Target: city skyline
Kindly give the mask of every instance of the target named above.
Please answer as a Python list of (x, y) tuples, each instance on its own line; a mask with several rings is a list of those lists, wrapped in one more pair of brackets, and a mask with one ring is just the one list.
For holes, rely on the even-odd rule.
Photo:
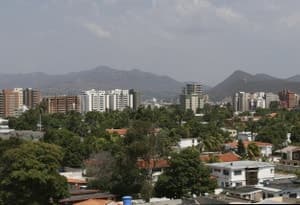
[(200, 81), (210, 86), (215, 85), (235, 70), (243, 70), (250, 73), (267, 73), (276, 77), (289, 77), (300, 73), (296, 70), (300, 63), (296, 54), (300, 49), (296, 46), (299, 39), (299, 30), (300, 20), (299, 1), (260, 1), (256, 0), (239, 2), (240, 1), (172, 0), (158, 1), (116, 0), (54, 1), (31, 1), (5, 1), (0, 3), (1, 22), (0, 35), (0, 59), (1, 73), (16, 73), (43, 72), (51, 74), (57, 74), (91, 69), (100, 65), (107, 65), (117, 69), (124, 70), (138, 69), (161, 75), (167, 75), (182, 82), (187, 81)]

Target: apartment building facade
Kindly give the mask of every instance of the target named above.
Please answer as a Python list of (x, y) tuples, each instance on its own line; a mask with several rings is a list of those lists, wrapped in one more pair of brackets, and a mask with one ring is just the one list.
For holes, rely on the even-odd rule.
[(30, 109), (34, 108), (38, 105), (40, 104), (41, 100), (41, 94), (40, 90), (35, 89), (31, 88), (26, 88), (24, 89), (23, 90), (23, 103), (26, 107)]
[(43, 102), (45, 103), (46, 107), (46, 112), (51, 114), (54, 113), (66, 113), (70, 111), (74, 111), (79, 112), (80, 110), (80, 100), (78, 96), (54, 96), (50, 97), (47, 97), (43, 98)]
[(269, 93), (261, 92), (255, 92), (251, 93), (243, 92), (238, 92), (234, 94), (233, 99), (233, 107), (235, 112), (255, 111), (258, 108), (263, 108), (261, 109), (270, 108), (271, 102), (280, 102), (279, 95), (273, 93), (267, 92)]
[(22, 101), (23, 95), (22, 91), (20, 88), (16, 88), (14, 89), (4, 89), (0, 94), (0, 117), (6, 118), (7, 117), (11, 117), (15, 116), (17, 111), (23, 104), (23, 99)]
[(122, 111), (126, 108), (137, 109), (140, 104), (141, 104), (140, 97), (140, 93), (132, 89), (128, 90), (119, 89), (109, 90), (108, 91), (104, 90), (97, 90), (93, 89), (91, 90), (85, 91), (81, 93), (79, 97), (81, 102), (80, 112), (85, 113), (91, 111), (95, 111), (104, 112), (110, 110), (118, 110)]
[(202, 85), (199, 83), (189, 83), (183, 88), (182, 93), (180, 96), (180, 103), (183, 108), (187, 110), (188, 109), (192, 110), (195, 113), (197, 113), (197, 110), (203, 108), (205, 103), (205, 98), (203, 94), (203, 92)]
[(6, 118), (7, 117), (12, 117), (17, 116), (21, 113), (28, 109), (36, 107), (41, 101), (41, 94), (39, 90), (37, 90), (30, 88), (15, 88), (11, 89), (3, 89), (0, 93), (0, 117)]

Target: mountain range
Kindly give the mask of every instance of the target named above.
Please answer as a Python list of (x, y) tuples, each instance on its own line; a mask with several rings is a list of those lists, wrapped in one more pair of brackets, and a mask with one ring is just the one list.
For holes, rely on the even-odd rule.
[(154, 97), (163, 98), (172, 98), (180, 93), (183, 83), (175, 80), (167, 76), (161, 76), (146, 72), (141, 71), (136, 69), (127, 71), (118, 70), (105, 66), (99, 66), (99, 67), (89, 70), (58, 75), (51, 75), (39, 72), (22, 74), (0, 74), (0, 88), (27, 87), (37, 88), (42, 91), (43, 95), (64, 94), (78, 94), (80, 91), (94, 88), (97, 89), (111, 89), (120, 88), (127, 89), (131, 88), (136, 89), (142, 92), (144, 98)]
[[(56, 75), (51, 75), (39, 72), (20, 74), (0, 74), (0, 88), (29, 87), (41, 89), (43, 95), (66, 94), (77, 94), (84, 90), (95, 88), (96, 89), (109, 89), (122, 88), (126, 89), (133, 88), (142, 92), (144, 99), (155, 97), (157, 98), (172, 99), (178, 97), (184, 84), (167, 76), (162, 76), (147, 72), (142, 71), (135, 69), (127, 71), (114, 69), (107, 66), (99, 66), (99, 67), (89, 70)], [(297, 93), (300, 93), (300, 74), (286, 79), (277, 78), (263, 73), (253, 75), (243, 71), (238, 70), (234, 72), (226, 79), (212, 88), (204, 85), (204, 90), (210, 97), (214, 101), (218, 101), (230, 96), (239, 91), (251, 92), (260, 91), (272, 92), (276, 93), (284, 88), (289, 89)]]
[(208, 93), (212, 100), (221, 100), (226, 97), (231, 96), (236, 92), (242, 91), (249, 92), (255, 92), (260, 91), (277, 93), (281, 90), (285, 88), (289, 89), (297, 93), (300, 93), (300, 75), (296, 75), (292, 77), (284, 79), (278, 78), (265, 74), (260, 73), (253, 75), (243, 71), (238, 70), (233, 73), (227, 78), (223, 81), (208, 91)]

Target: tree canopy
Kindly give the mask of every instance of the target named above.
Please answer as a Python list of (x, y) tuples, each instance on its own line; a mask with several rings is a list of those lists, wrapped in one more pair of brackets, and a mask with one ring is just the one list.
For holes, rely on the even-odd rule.
[(56, 202), (67, 195), (67, 185), (65, 177), (59, 175), (58, 171), (63, 155), (61, 148), (55, 145), (39, 142), (25, 142), (16, 147), (6, 150), (0, 158), (0, 196), (3, 204), (14, 204), (18, 205), (29, 204), (44, 205)]
[(157, 196), (161, 197), (165, 196), (171, 198), (181, 198), (184, 196), (188, 196), (190, 197), (194, 194), (199, 195), (204, 193), (213, 191), (216, 186), (216, 182), (210, 178), (210, 172), (208, 168), (202, 164), (199, 158), (199, 152), (193, 148), (189, 148), (184, 150), (179, 153), (172, 153), (170, 161), (170, 167), (159, 177), (158, 181), (155, 186), (155, 192)]
[(247, 156), (246, 155), (246, 149), (242, 140), (240, 140), (242, 139), (238, 140), (237, 150), (238, 148), (237, 153), (238, 154), (243, 157)]

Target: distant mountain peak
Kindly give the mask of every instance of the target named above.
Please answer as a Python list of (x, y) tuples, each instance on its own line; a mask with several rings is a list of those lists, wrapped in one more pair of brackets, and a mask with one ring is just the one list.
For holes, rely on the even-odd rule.
[(87, 70), (76, 72), (72, 72), (64, 74), (50, 75), (39, 73), (14, 74), (4, 75), (0, 75), (0, 89), (6, 88), (23, 87), (32, 87), (40, 89), (48, 95), (63, 94), (68, 94), (72, 91), (72, 94), (78, 94), (80, 91), (93, 88), (100, 89), (113, 89), (117, 88), (126, 89), (132, 88), (140, 91), (144, 97), (149, 98), (155, 97), (160, 98), (173, 98), (179, 95), (183, 84), (175, 80), (170, 77), (157, 75), (149, 72), (145, 72), (137, 69), (129, 70), (119, 70), (106, 66), (102, 65), (89, 70)]
[(101, 72), (106, 71), (114, 71), (117, 69), (114, 69), (108, 66), (102, 65), (100, 66), (99, 66), (93, 69), (89, 70), (87, 70), (88, 72), (91, 71)]
[(294, 76), (293, 76), (287, 79), (288, 81), (293, 82), (300, 82), (300, 75), (296, 75)]
[(233, 75), (252, 75), (242, 70), (238, 69), (239, 70), (235, 70), (232, 74)]
[(209, 94), (212, 99), (219, 100), (232, 95), (236, 92), (240, 91), (251, 92), (263, 91), (268, 92), (272, 92), (276, 93), (285, 87), (299, 93), (300, 91), (300, 76), (295, 76), (288, 79), (279, 79), (263, 73), (259, 73), (254, 75), (248, 73), (241, 70), (235, 70), (230, 76), (210, 90)]
[(241, 70), (237, 70), (233, 72), (229, 77), (225, 79), (222, 83), (227, 81), (240, 80), (247, 80), (253, 77), (254, 76), (250, 74)]

